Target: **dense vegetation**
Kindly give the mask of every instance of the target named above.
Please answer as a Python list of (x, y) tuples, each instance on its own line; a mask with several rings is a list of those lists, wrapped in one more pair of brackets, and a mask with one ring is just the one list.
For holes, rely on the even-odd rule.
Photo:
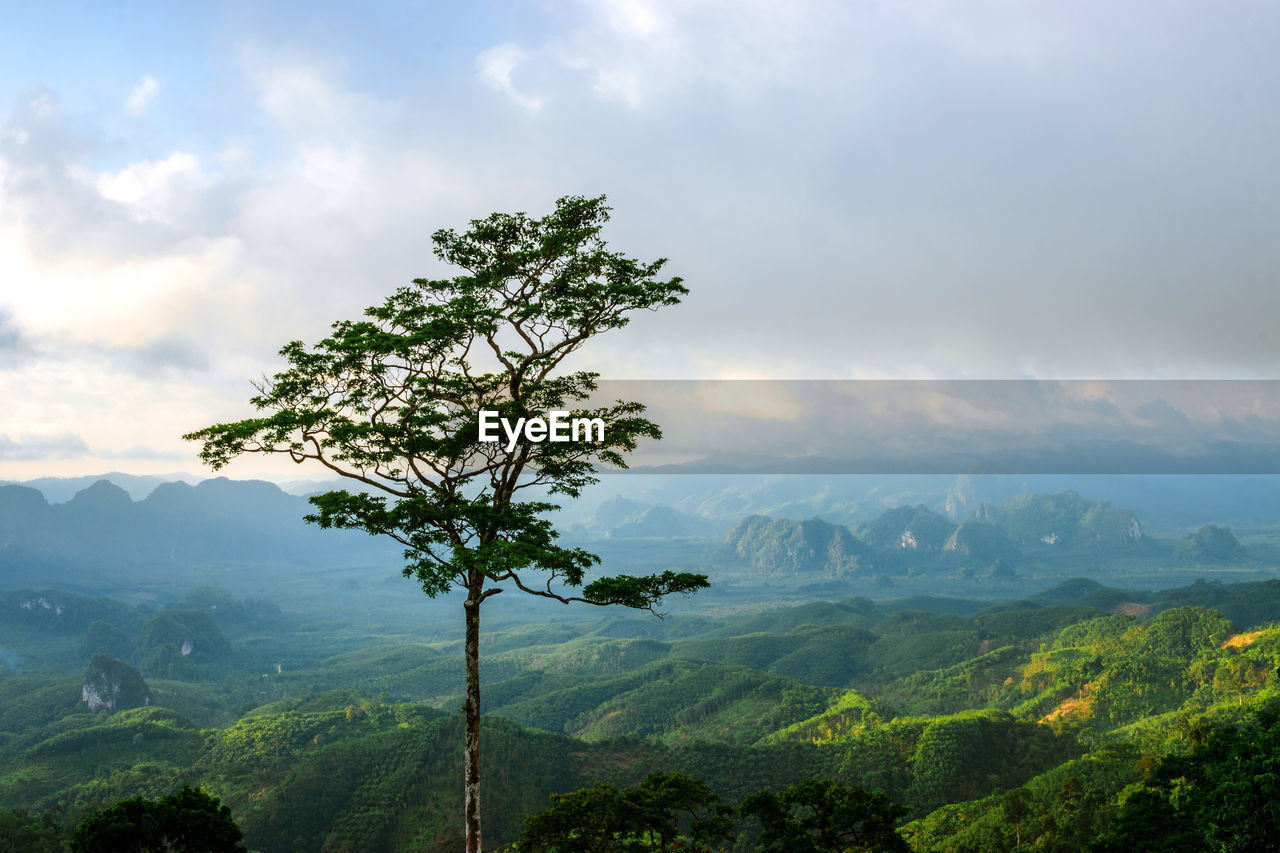
[[(1268, 789), (1235, 790), (1229, 769), (1251, 760), (1259, 778), (1280, 758), (1270, 701), (1280, 693), (1280, 582), (1196, 585), (1162, 592), (1131, 592), (1075, 580), (1028, 599), (995, 605), (924, 599), (877, 602), (858, 598), (710, 618), (674, 614), (663, 620), (629, 617), (510, 627), (487, 635), (485, 747), (493, 757), (494, 785), (484, 812), (493, 845), (512, 843), (555, 794), (583, 791), (620, 797), (652, 774), (682, 774), (707, 787), (702, 818), (754, 803), (757, 812), (733, 811), (730, 848), (757, 849), (770, 844), (755, 813), (775, 807), (760, 792), (812, 798), (814, 779), (883, 796), (878, 807), (897, 816), (896, 834), (913, 850), (1123, 849), (1150, 824), (1182, 827), (1170, 849), (1231, 849), (1225, 827), (1269, 820)], [(463, 679), (451, 638), (406, 648), (401, 641), (317, 644), (314, 626), (260, 601), (241, 601), (208, 587), (158, 610), (52, 590), (13, 593), (2, 639), (29, 667), (0, 681), (0, 823), (19, 849), (56, 850), (88, 815), (134, 796), (157, 800), (189, 786), (202, 788), (228, 805), (253, 851), (456, 849), (461, 806), (456, 784), (463, 732), (457, 709)], [(139, 706), (89, 712), (84, 696), (87, 680), (105, 690), (113, 672)], [(281, 670), (270, 662), (280, 657), (311, 663)], [(169, 649), (170, 659), (157, 666), (156, 649)]]
[[(619, 571), (702, 566), (716, 584), (695, 606), (675, 606), (664, 620), (612, 611), (590, 616), (521, 609), (501, 597), (483, 640), (484, 740), (494, 774), (484, 813), (488, 845), (522, 844), (566, 849), (589, 842), (574, 822), (612, 820), (611, 839), (636, 849), (837, 849), (842, 845), (925, 851), (1253, 849), (1275, 818), (1271, 810), (1280, 652), (1280, 581), (1198, 583), (1152, 592), (1166, 578), (1270, 578), (1277, 551), (1266, 521), (1230, 515), (1236, 533), (1221, 523), (1150, 531), (1131, 512), (1068, 492), (978, 498), (960, 481), (945, 502), (847, 505), (800, 490), (731, 487), (673, 507), (616, 496), (565, 528)], [(50, 504), (29, 488), (0, 488), (0, 794), (0, 850), (66, 850), (77, 825), (124, 802), (158, 803), (190, 786), (227, 805), (253, 851), (455, 850), (459, 846), (463, 679), (455, 606), (406, 605), (395, 573), (353, 565), (344, 539), (327, 555), (280, 520), (303, 502), (269, 485), (212, 481), (136, 502), (102, 485), (65, 504)], [(275, 550), (217, 546), (237, 529), (282, 537)], [(210, 584), (209, 578), (255, 595), (244, 599)]]
[(241, 843), (243, 835), (226, 806), (204, 791), (185, 787), (180, 791), (154, 801), (141, 797), (129, 798), (92, 814), (76, 828), (70, 844), (72, 853), (118, 853), (131, 850), (161, 850), (176, 853), (248, 853)]

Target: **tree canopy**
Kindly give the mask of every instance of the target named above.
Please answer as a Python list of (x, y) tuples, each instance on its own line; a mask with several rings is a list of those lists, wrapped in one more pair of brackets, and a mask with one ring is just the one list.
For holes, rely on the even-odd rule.
[(809, 779), (778, 792), (763, 790), (743, 801), (742, 811), (756, 819), (762, 828), (757, 842), (760, 850), (781, 853), (844, 853), (850, 851), (873, 853), (906, 853), (908, 846), (895, 829), (895, 824), (909, 810), (882, 793), (873, 793), (857, 786), (848, 786), (829, 779)]
[(516, 851), (555, 851), (559, 853), (615, 853), (622, 851), (700, 850), (731, 839), (732, 823), (729, 816), (733, 811), (705, 782), (681, 773), (652, 773), (634, 788), (620, 790), (611, 785), (599, 784), (566, 794), (552, 795), (552, 807), (526, 818), (526, 830), (514, 846)]
[(123, 800), (86, 818), (75, 831), (71, 844), (72, 853), (116, 853), (166, 851), (174, 853), (247, 853), (247, 848), (240, 843), (243, 837), (228, 808), (216, 798), (202, 790), (185, 787), (180, 791), (153, 802), (140, 796)]

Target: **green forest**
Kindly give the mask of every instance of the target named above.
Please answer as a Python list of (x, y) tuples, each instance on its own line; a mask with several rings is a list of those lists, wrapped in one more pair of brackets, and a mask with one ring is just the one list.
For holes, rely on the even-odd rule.
[[(1253, 849), (1272, 824), (1280, 744), (1275, 701), (1280, 692), (1280, 581), (1230, 584), (1203, 582), (1160, 592), (1131, 592), (1076, 579), (1027, 598), (996, 603), (957, 599), (844, 600), (713, 615), (586, 614), (578, 620), (518, 624), (484, 634), (486, 848), (513, 845), (561, 793), (556, 808), (610, 809), (641, 796), (645, 780), (693, 779), (672, 796), (721, 828), (712, 850), (789, 849), (767, 825), (768, 807), (800, 815), (802, 798), (858, 794), (861, 811), (888, 815), (891, 833), (869, 847), (813, 847), (928, 851)], [(0, 805), (8, 850), (60, 850), (87, 816), (130, 797), (162, 798), (191, 785), (228, 805), (251, 851), (454, 850), (459, 846), (462, 665), (456, 639), (408, 644), (395, 637), (325, 638), (308, 616), (204, 586), (161, 608), (55, 590), (19, 590), (3, 598), (0, 646), (27, 666), (0, 679)], [(672, 840), (643, 832), (615, 849), (679, 849)], [(524, 844), (517, 849), (588, 849)]]

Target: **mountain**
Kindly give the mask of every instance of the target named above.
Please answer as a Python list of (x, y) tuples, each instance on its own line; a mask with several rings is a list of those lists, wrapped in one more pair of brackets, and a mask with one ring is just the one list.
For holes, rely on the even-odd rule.
[(989, 523), (1000, 528), (1014, 544), (1021, 546), (1050, 545), (1065, 547), (1132, 544), (1142, 540), (1141, 525), (1131, 511), (1114, 507), (1107, 501), (1097, 502), (1084, 498), (1071, 489), (1052, 495), (1022, 494), (1014, 496), (996, 505), (980, 504), (973, 517), (978, 521)]
[(646, 504), (620, 495), (616, 495), (601, 503), (596, 509), (594, 515), (594, 526), (603, 529), (609, 529), (625, 523), (629, 519), (646, 510)]
[(656, 505), (648, 507), (628, 516), (621, 522), (610, 528), (606, 533), (609, 538), (618, 539), (643, 538), (674, 538), (707, 537), (716, 535), (723, 527), (706, 519), (680, 512), (670, 507)]
[(816, 519), (797, 521), (786, 519), (773, 520), (763, 516), (749, 516), (730, 530), (723, 540), (721, 552), (722, 559), (744, 565), (768, 574), (820, 575), (830, 577), (864, 574), (875, 570), (879, 562), (876, 552), (869, 546), (855, 537), (847, 528)]
[(1140, 542), (1144, 536), (1139, 520), (1130, 510), (1113, 507), (1109, 500), (1104, 500), (1089, 509), (1077, 524), (1077, 538), (1081, 543), (1096, 544), (1130, 544)]
[(79, 635), (95, 622), (104, 622), (129, 631), (136, 631), (146, 618), (137, 608), (106, 597), (90, 597), (60, 590), (36, 590), (24, 589), (12, 592), (0, 601), (0, 623), (21, 627), (25, 631), (40, 637)]
[(943, 546), (943, 551), (963, 558), (964, 562), (976, 565), (987, 565), (1002, 560), (1008, 563), (1016, 563), (1021, 557), (1020, 553), (1001, 529), (997, 526), (979, 521), (969, 521), (957, 526)]
[(1196, 565), (1223, 565), (1237, 563), (1247, 558), (1247, 552), (1231, 531), (1230, 527), (1210, 524), (1202, 526), (1197, 532), (1188, 535), (1175, 546), (1174, 555)]
[(151, 698), (149, 689), (137, 669), (122, 661), (103, 654), (95, 654), (84, 676), (81, 698), (90, 712), (105, 710), (112, 713), (117, 711), (140, 707), (150, 704)]
[(99, 481), (104, 480), (126, 491), (133, 500), (141, 500), (151, 493), (156, 487), (164, 483), (178, 481), (194, 484), (206, 478), (183, 473), (177, 473), (165, 475), (136, 475), (119, 472), (110, 472), (101, 475), (74, 477), (47, 477), (24, 481), (21, 485), (40, 491), (49, 503), (64, 503), (72, 499), (75, 495)]
[(230, 645), (210, 615), (204, 610), (162, 610), (151, 616), (143, 626), (136, 644), (134, 657), (148, 674), (165, 676), (171, 678), (188, 678), (206, 673), (200, 667), (223, 662), (230, 654)]
[[(909, 474), (877, 475), (746, 475), (605, 473), (599, 485), (587, 488), (582, 499), (563, 509), (586, 513), (586, 518), (576, 514), (572, 521), (585, 522), (600, 503), (616, 495), (637, 503), (632, 512), (657, 504), (731, 524), (751, 513), (798, 519), (813, 517), (853, 526), (872, 520), (888, 507), (923, 505), (957, 523), (966, 519), (984, 502), (994, 505), (1020, 493), (1051, 494), (1070, 489), (1129, 508), (1147, 524), (1180, 529), (1212, 519), (1222, 521), (1280, 519), (1280, 477), (1249, 475), (1095, 475), (939, 475)], [(18, 483), (41, 491), (49, 503), (62, 503), (101, 478), (125, 489), (135, 501), (141, 500), (163, 482), (182, 481), (194, 485), (205, 477), (181, 473), (159, 476), (141, 476), (112, 472), (93, 477), (45, 478)], [(302, 497), (331, 489), (358, 490), (358, 484), (338, 478), (281, 481), (284, 492)]]
[(873, 522), (864, 524), (856, 529), (857, 537), (872, 547), (881, 550), (936, 551), (941, 549), (955, 529), (955, 525), (942, 516), (931, 511), (920, 503), (913, 507), (904, 506), (888, 510)]
[(590, 507), (615, 494), (647, 505), (662, 504), (705, 517), (735, 522), (750, 513), (797, 519), (816, 517), (853, 526), (873, 520), (887, 508), (921, 504), (957, 523), (968, 519), (983, 502), (993, 506), (1019, 494), (1053, 495), (1069, 489), (1094, 499), (1108, 498), (1115, 506), (1128, 508), (1146, 524), (1168, 529), (1189, 527), (1207, 521), (1280, 520), (1280, 477), (1251, 475), (1094, 474), (1018, 475), (984, 474), (959, 475), (728, 475), (694, 474), (665, 475), (624, 473), (604, 476), (600, 484), (584, 492), (584, 503)]
[(280, 563), (318, 567), (350, 566), (398, 560), (398, 550), (363, 533), (319, 530), (302, 519), (312, 508), (305, 499), (287, 494), (271, 483), (214, 478), (195, 485), (180, 482), (160, 483), (143, 501), (134, 501), (122, 487), (100, 479), (61, 504), (50, 504), (38, 490), (23, 486), (0, 486), (0, 588), (47, 582), (52, 575), (82, 583), (135, 585), (153, 580), (203, 582), (202, 565), (235, 563), (242, 566)]

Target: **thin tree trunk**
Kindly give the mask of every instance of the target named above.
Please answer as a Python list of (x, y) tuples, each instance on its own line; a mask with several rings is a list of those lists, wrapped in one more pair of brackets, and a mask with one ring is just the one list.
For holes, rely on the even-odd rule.
[(480, 594), (473, 590), (464, 605), (466, 633), (465, 645), (466, 675), (464, 800), (466, 833), (466, 853), (481, 853), (481, 836), (479, 790), (480, 771), (479, 758), (480, 716), (479, 653)]

